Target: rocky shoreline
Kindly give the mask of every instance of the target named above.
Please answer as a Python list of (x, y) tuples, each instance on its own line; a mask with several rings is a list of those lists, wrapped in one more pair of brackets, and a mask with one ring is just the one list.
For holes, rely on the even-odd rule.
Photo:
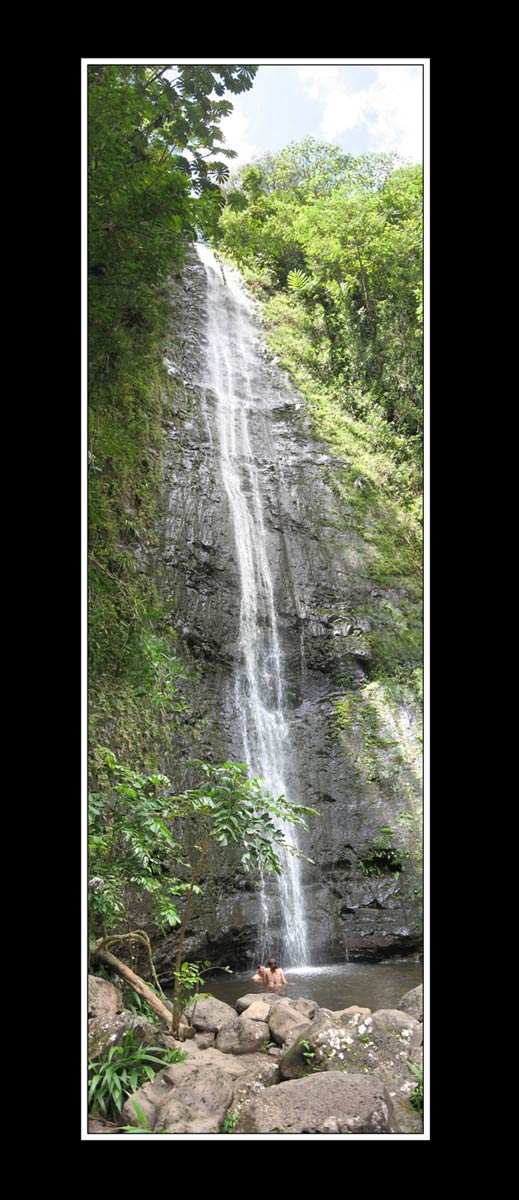
[[(188, 1053), (184, 1061), (166, 1066), (125, 1101), (119, 1124), (139, 1128), (139, 1119), (131, 1100), (136, 1100), (151, 1132), (169, 1134), (319, 1134), (422, 1134), (422, 1118), (410, 1101), (419, 1083), (408, 1063), (421, 1072), (423, 1064), (423, 984), (409, 991), (400, 1000), (396, 1009), (371, 1010), (356, 1005), (334, 1012), (302, 997), (294, 1001), (279, 993), (250, 993), (238, 999), (234, 1007), (211, 997), (197, 1001), (194, 1011), (184, 1010), (180, 1042), (145, 1019), (124, 1009), (119, 989), (104, 979), (89, 975), (89, 1057), (105, 1056), (110, 1045), (122, 1044), (129, 1029), (133, 1029), (136, 1044), (162, 1045)], [(119, 1133), (119, 1127), (91, 1116), (88, 1126), (89, 1135)]]

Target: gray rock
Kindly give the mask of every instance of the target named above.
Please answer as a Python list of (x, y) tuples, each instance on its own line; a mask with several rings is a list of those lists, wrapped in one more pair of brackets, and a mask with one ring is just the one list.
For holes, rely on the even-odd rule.
[(393, 1110), (401, 1132), (418, 1132), (421, 1128), (421, 1119), (410, 1104), (410, 1098), (417, 1085), (417, 1080), (407, 1064), (411, 1060), (420, 1070), (422, 1062), (422, 1030), (420, 1024), (411, 1016), (397, 1010), (380, 1010), (371, 1016), (364, 1016), (357, 1010), (333, 1018), (321, 1012), (297, 1040), (285, 1051), (280, 1062), (280, 1074), (283, 1079), (303, 1078), (309, 1071), (366, 1074), (376, 1074), (386, 1085), (393, 1104)]
[(122, 994), (119, 989), (109, 982), (99, 977), (88, 975), (88, 1018), (108, 1018), (123, 1010)]
[(269, 1089), (243, 1106), (235, 1131), (237, 1133), (376, 1133), (396, 1133), (391, 1102), (386, 1088), (380, 1080), (361, 1075), (313, 1075), (305, 1079), (290, 1081)]
[(287, 1080), (300, 1079), (307, 1076), (316, 1068), (320, 1068), (322, 1060), (321, 1047), (326, 1048), (339, 1037), (339, 1023), (334, 1019), (333, 1015), (325, 1010), (320, 1010), (316, 1017), (296, 1037), (289, 1046), (285, 1047), (279, 1065), (281, 1079)]
[(216, 1040), (216, 1048), (224, 1054), (247, 1054), (258, 1050), (259, 1046), (269, 1040), (269, 1027), (266, 1023), (259, 1020), (250, 1020), (245, 1016), (236, 1016), (220, 1028)]
[(270, 1006), (276, 1004), (292, 1004), (291, 1000), (287, 997), (281, 996), (272, 992), (267, 992), (263, 993), (252, 993), (244, 995), (237, 1000), (235, 1006), (237, 1012), (241, 1013), (247, 1009), (250, 1005), (256, 1002), (262, 1002)]
[(141, 1016), (123, 1010), (113, 1016), (104, 1018), (95, 1018), (89, 1021), (88, 1038), (88, 1049), (89, 1057), (93, 1059), (104, 1058), (112, 1045), (122, 1045), (129, 1030), (133, 1029), (135, 1045), (164, 1045), (162, 1031)]
[[(266, 1088), (278, 1083), (279, 1077), (277, 1062), (262, 1054), (262, 1063), (253, 1065), (235, 1080), (232, 1105), (234, 1112), (247, 1101), (257, 1096)], [(249, 1062), (249, 1058), (245, 1062)]]
[(194, 1038), (196, 1035), (196, 1031), (194, 1026), (189, 1025), (182, 1021), (179, 1022), (178, 1031), (179, 1037), (182, 1042), (186, 1040)]
[(300, 997), (293, 1004), (293, 1008), (298, 1012), (304, 1015), (310, 1022), (316, 1016), (319, 1010), (319, 1006), (313, 1001)]
[(329, 1015), (321, 1012), (304, 1032), (283, 1054), (280, 1064), (280, 1076), (285, 1079), (301, 1078), (310, 1071), (329, 1072), (333, 1071), (376, 1074), (386, 1083), (403, 1132), (415, 1132), (420, 1126), (420, 1119), (408, 1102), (418, 1082), (406, 1063), (411, 1060), (420, 1069), (422, 1063), (421, 1026), (412, 1016), (395, 1010), (380, 1010), (371, 1016), (365, 1015), (353, 1005), (350, 1010), (340, 1014)]
[(194, 1041), (199, 1049), (206, 1049), (214, 1045), (216, 1036), (214, 1032), (196, 1033)]
[(182, 1012), (182, 1020), (191, 1025), (199, 1032), (217, 1032), (231, 1018), (235, 1016), (234, 1009), (228, 1004), (213, 997), (197, 1000), (193, 1015), (193, 1006), (191, 1005)]
[(356, 1013), (358, 1013), (361, 1017), (372, 1016), (372, 1010), (361, 1006), (353, 1005), (340, 1010), (334, 1010), (331, 1015), (336, 1019)]
[(118, 1132), (115, 1123), (98, 1118), (88, 1117), (88, 1134), (113, 1134)]
[(197, 1064), (193, 1064), (189, 1073), (178, 1086), (169, 1091), (168, 1095), (156, 1112), (154, 1128), (158, 1130), (164, 1129), (172, 1133), (205, 1133), (218, 1132), (223, 1120), (231, 1105), (233, 1097), (233, 1088), (231, 1080), (218, 1068), (212, 1065), (201, 1067)]
[(272, 1008), (269, 1018), (268, 1027), (273, 1040), (280, 1045), (292, 1041), (294, 1036), (298, 1036), (302, 1029), (306, 1029), (310, 1023), (308, 1017), (302, 1013), (297, 1011), (292, 1007), (277, 1005)]
[(125, 1102), (122, 1112), (123, 1123), (138, 1126), (139, 1122), (132, 1101), (136, 1101), (144, 1113), (149, 1129), (159, 1132), (165, 1128), (172, 1133), (218, 1132), (227, 1112), (234, 1111), (240, 1101), (275, 1082), (277, 1078), (277, 1065), (260, 1052), (237, 1056), (221, 1053), (214, 1048), (200, 1049), (193, 1043), (189, 1043), (187, 1061), (169, 1065), (158, 1072), (153, 1080), (145, 1084)]
[(423, 983), (405, 993), (399, 1002), (397, 1006), (399, 1010), (409, 1013), (417, 1020), (423, 1023)]
[(262, 1001), (257, 1001), (251, 1005), (241, 1014), (239, 1019), (259, 1020), (267, 1023), (270, 1011), (270, 1005)]

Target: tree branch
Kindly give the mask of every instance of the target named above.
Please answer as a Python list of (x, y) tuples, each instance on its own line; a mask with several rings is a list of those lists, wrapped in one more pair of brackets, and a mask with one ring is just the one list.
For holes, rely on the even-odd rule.
[[(117, 939), (111, 938), (100, 938), (91, 952), (93, 959), (99, 959), (119, 975), (140, 995), (167, 1026), (169, 1031), (171, 1025), (171, 1012), (154, 993), (146, 985), (141, 978), (110, 952), (106, 947), (106, 943)], [(119, 940), (129, 935), (120, 935)]]

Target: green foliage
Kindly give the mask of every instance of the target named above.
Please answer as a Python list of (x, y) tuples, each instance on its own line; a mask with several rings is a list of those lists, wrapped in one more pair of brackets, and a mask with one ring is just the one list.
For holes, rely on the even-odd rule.
[[(192, 1024), (198, 999), (208, 998), (209, 993), (200, 992), (200, 988), (204, 986), (205, 981), (200, 972), (199, 963), (183, 962), (178, 970), (173, 972), (175, 983), (175, 1000), (177, 1006), (184, 1007), (192, 1005), (191, 1011), (187, 1013), (190, 1024)], [(210, 967), (210, 963), (206, 963), (203, 968)]]
[[(312, 809), (289, 802), (284, 796), (273, 798), (259, 778), (249, 776), (247, 765), (228, 761), (218, 768), (197, 759), (188, 763), (202, 778), (201, 785), (178, 796), (166, 796), (171, 783), (164, 774), (143, 775), (119, 763), (112, 752), (106, 748), (100, 753), (97, 768), (104, 789), (89, 795), (89, 859), (90, 935), (93, 940), (101, 933), (117, 931), (130, 921), (133, 908), (146, 900), (152, 916), (161, 928), (180, 923), (175, 971), (173, 1028), (177, 1030), (181, 1005), (194, 987), (194, 1003), (204, 982), (197, 964), (182, 963), (184, 937), (194, 895), (202, 891), (198, 882), (207, 850), (212, 842), (222, 847), (233, 843), (242, 847), (241, 861), (246, 871), (259, 867), (282, 874), (281, 851), (307, 857), (286, 840), (285, 825), (300, 825), (307, 829), (306, 818), (317, 813)], [(194, 870), (183, 858), (170, 826), (192, 820), (203, 838)], [(186, 899), (181, 923), (175, 900), (180, 896)], [(190, 879), (182, 879), (181, 872), (190, 872)]]
[(103, 771), (98, 767), (102, 790), (89, 795), (89, 839), (88, 843), (90, 931), (95, 938), (106, 928), (110, 931), (117, 929), (130, 919), (133, 904), (146, 895), (155, 920), (163, 929), (180, 922), (174, 897), (174, 883), (164, 877), (164, 864), (182, 862), (178, 848), (166, 823), (171, 814), (171, 806), (167, 804), (164, 795), (170, 781), (162, 774), (142, 775), (117, 762), (112, 752), (105, 748), (102, 752)]
[(225, 1117), (221, 1127), (221, 1133), (230, 1133), (234, 1131), (239, 1119), (239, 1113), (236, 1111), (230, 1111)]
[[(159, 1024), (159, 1019), (156, 1014), (142, 997), (131, 988), (127, 986), (123, 990), (123, 1005), (126, 1010), (143, 1017), (155, 1024)], [(151, 986), (148, 982), (147, 987)]]
[(416, 1064), (409, 1060), (406, 1060), (409, 1068), (418, 1081), (417, 1086), (411, 1096), (410, 1101), (412, 1105), (419, 1114), (423, 1116), (423, 1074)]
[(225, 163), (212, 157), (215, 153), (231, 159), (236, 152), (222, 147), (223, 136), (217, 122), (232, 111), (232, 103), (221, 98), (227, 90), (235, 94), (250, 89), (257, 67), (197, 66), (159, 67), (112, 65), (90, 67), (88, 79), (89, 185), (89, 259), (91, 336), (89, 358), (93, 381), (112, 377), (114, 364), (153, 349), (165, 316), (164, 286), (171, 271), (182, 264), (187, 240), (196, 239), (196, 230), (213, 228), (223, 201), (219, 186), (229, 174)]
[(374, 837), (367, 853), (360, 857), (363, 873), (369, 876), (382, 876), (388, 874), (399, 875), (403, 868), (403, 860), (409, 857), (408, 852), (397, 847), (393, 843), (393, 831), (387, 827), (383, 827), (379, 836)]
[(117, 1117), (127, 1096), (136, 1091), (145, 1082), (152, 1079), (158, 1069), (170, 1063), (183, 1061), (187, 1055), (175, 1049), (171, 1050), (160, 1046), (136, 1046), (134, 1032), (131, 1028), (127, 1033), (122, 1045), (109, 1047), (107, 1059), (89, 1060), (89, 1088), (88, 1095), (89, 1111), (100, 1114), (104, 1117)]
[(145, 1133), (152, 1133), (154, 1132), (149, 1126), (145, 1115), (142, 1108), (134, 1098), (132, 1097), (130, 1101), (135, 1111), (139, 1124), (137, 1129), (134, 1125), (124, 1126), (118, 1126), (118, 1132), (129, 1132), (134, 1133), (138, 1132)]
[(296, 269), (288, 272), (287, 279), (287, 286), (289, 291), (300, 293), (307, 290), (311, 285), (311, 278), (301, 270)]
[(165, 1127), (160, 1131), (150, 1129), (145, 1115), (142, 1108), (135, 1099), (131, 1096), (130, 1101), (136, 1113), (138, 1121), (138, 1128), (132, 1125), (124, 1126), (118, 1126), (118, 1132), (153, 1134), (155, 1133), (168, 1134), (169, 1130)]
[[(185, 666), (171, 626), (170, 607), (161, 605), (148, 559), (157, 547), (158, 509), (162, 476), (163, 417), (170, 417), (179, 385), (171, 381), (162, 363), (162, 343), (171, 321), (170, 279), (182, 269), (187, 243), (214, 228), (224, 199), (221, 187), (228, 173), (226, 162), (235, 152), (224, 148), (218, 122), (233, 109), (225, 93), (238, 94), (252, 87), (256, 66), (184, 65), (180, 66), (92, 65), (88, 72), (88, 275), (89, 695), (91, 759), (107, 741), (121, 758), (153, 769), (162, 760), (164, 748), (178, 730), (187, 707), (182, 688)], [(94, 762), (91, 786), (98, 788)]]
[(227, 762), (220, 766), (215, 766), (193, 759), (189, 765), (195, 766), (205, 778), (199, 787), (188, 791), (177, 799), (192, 807), (192, 812), (209, 820), (209, 837), (222, 847), (233, 843), (242, 847), (241, 862), (246, 872), (258, 867), (281, 875), (283, 869), (279, 855), (280, 850), (306, 859), (298, 848), (287, 842), (283, 824), (298, 825), (308, 829), (305, 817), (318, 815), (316, 810), (290, 802), (283, 796), (273, 797), (258, 777), (249, 777), (249, 769), (246, 764)]
[(310, 1072), (314, 1072), (317, 1068), (315, 1062), (315, 1051), (312, 1050), (309, 1041), (303, 1038), (300, 1043), (302, 1055)]
[(271, 290), (285, 289), (312, 306), (310, 365), (321, 383), (339, 382), (345, 407), (355, 414), (365, 403), (376, 416), (382, 416), (405, 438), (407, 452), (416, 460), (415, 446), (408, 440), (422, 433), (422, 360), (421, 356), (422, 288), (422, 179), (419, 167), (399, 166), (395, 156), (369, 155), (354, 159), (331, 146), (306, 139), (274, 155), (268, 155), (252, 168), (244, 168), (232, 191), (233, 199), (222, 215), (218, 237), (223, 247), (242, 265), (251, 265)]
[(352, 726), (354, 718), (353, 707), (351, 699), (348, 695), (336, 701), (337, 723), (342, 730), (349, 730)]

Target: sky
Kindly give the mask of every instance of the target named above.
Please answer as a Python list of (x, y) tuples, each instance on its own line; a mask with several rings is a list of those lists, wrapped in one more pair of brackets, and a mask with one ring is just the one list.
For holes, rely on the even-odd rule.
[[(267, 152), (276, 152), (293, 141), (299, 141), (308, 136), (331, 143), (356, 156), (373, 151), (395, 153), (415, 163), (422, 163), (422, 98), (423, 66), (386, 61), (381, 65), (372, 64), (289, 64), (259, 65), (251, 91), (238, 96), (225, 96), (233, 102), (233, 113), (220, 123), (227, 147), (238, 151), (230, 170)], [(429, 63), (417, 58), (416, 63)]]

